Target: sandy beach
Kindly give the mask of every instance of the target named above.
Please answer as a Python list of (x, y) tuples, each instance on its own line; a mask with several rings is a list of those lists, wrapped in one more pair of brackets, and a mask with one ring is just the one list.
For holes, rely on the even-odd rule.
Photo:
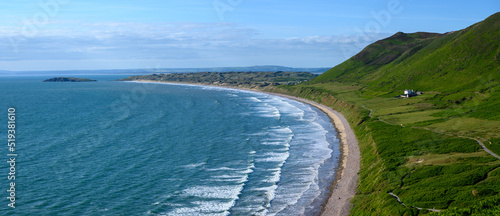
[(352, 205), (350, 203), (351, 198), (355, 195), (356, 184), (358, 179), (358, 174), (360, 167), (360, 152), (357, 140), (347, 120), (343, 115), (327, 106), (305, 99), (281, 94), (273, 94), (275, 95), (295, 100), (315, 106), (330, 117), (338, 133), (341, 146), (342, 156), (336, 176), (332, 186), (332, 191), (330, 197), (324, 207), (322, 216), (348, 216)]
[[(323, 208), (321, 216), (348, 216), (352, 205), (350, 202), (351, 198), (355, 195), (356, 184), (358, 179), (358, 173), (360, 169), (360, 152), (357, 140), (347, 120), (343, 115), (329, 107), (309, 100), (288, 95), (266, 92), (252, 89), (229, 87), (223, 86), (209, 85), (217, 87), (239, 89), (274, 95), (287, 98), (309, 104), (317, 108), (329, 116), (335, 127), (338, 133), (341, 147), (341, 158), (335, 179), (331, 186), (331, 194)], [(165, 82), (163, 83), (179, 84), (198, 85), (198, 84)], [(140, 80), (139, 80), (133, 82), (154, 82), (156, 81)]]

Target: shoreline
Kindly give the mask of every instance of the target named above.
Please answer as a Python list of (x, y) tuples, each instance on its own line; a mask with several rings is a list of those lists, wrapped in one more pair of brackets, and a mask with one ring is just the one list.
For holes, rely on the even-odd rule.
[(351, 198), (354, 196), (358, 178), (358, 174), (360, 167), (360, 153), (357, 140), (347, 120), (343, 115), (329, 107), (309, 100), (288, 95), (287, 95), (257, 91), (291, 99), (311, 105), (317, 108), (326, 114), (331, 120), (339, 135), (339, 140), (341, 147), (341, 157), (334, 181), (331, 183), (330, 195), (323, 207), (321, 216), (348, 216), (352, 206), (350, 202)]
[(350, 202), (351, 198), (354, 196), (358, 178), (358, 173), (360, 169), (360, 152), (357, 140), (346, 118), (340, 113), (327, 106), (306, 99), (288, 95), (268, 92), (252, 89), (232, 87), (212, 85), (206, 85), (187, 83), (165, 82), (145, 80), (137, 80), (131, 82), (154, 83), (163, 83), (187, 85), (207, 86), (251, 91), (273, 95), (290, 99), (305, 103), (315, 107), (327, 115), (330, 119), (337, 132), (340, 145), (341, 155), (338, 168), (336, 172), (335, 177), (330, 187), (330, 194), (326, 201), (322, 206), (321, 216), (348, 216), (352, 206)]

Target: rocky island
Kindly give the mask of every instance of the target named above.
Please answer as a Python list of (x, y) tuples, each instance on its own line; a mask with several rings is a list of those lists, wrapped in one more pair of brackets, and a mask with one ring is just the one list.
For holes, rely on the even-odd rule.
[(66, 77), (57, 77), (49, 79), (42, 81), (45, 82), (95, 82), (98, 80), (93, 80), (84, 78), (80, 78)]

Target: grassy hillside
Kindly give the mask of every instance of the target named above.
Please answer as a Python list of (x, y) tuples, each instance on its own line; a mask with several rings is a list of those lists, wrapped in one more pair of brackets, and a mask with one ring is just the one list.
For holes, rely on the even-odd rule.
[(317, 78), (312, 82), (329, 82), (333, 81), (342, 82), (358, 82), (372, 73), (382, 68), (386, 65), (392, 63), (400, 62), (431, 43), (435, 39), (444, 36), (440, 34), (419, 32), (411, 34), (407, 34), (399, 32), (394, 35), (386, 39), (375, 42), (364, 49), (359, 53), (343, 63), (329, 70)]
[(448, 91), (475, 90), (479, 84), (484, 89), (494, 86), (500, 77), (500, 18), (500, 13), (496, 13), (483, 21), (463, 30), (445, 34), (437, 34), (420, 32), (411, 34), (399, 32), (388, 38), (375, 42), (347, 61), (331, 69), (317, 78), (312, 82), (358, 82), (366, 85), (371, 90), (381, 92), (399, 92), (406, 88), (420, 89), (424, 91)]
[[(348, 60), (309, 82), (293, 86), (280, 86), (281, 91), (317, 101), (340, 111), (349, 119), (356, 133), (362, 154), (360, 177), (351, 215), (491, 215), (500, 214), (498, 206), (500, 199), (500, 160), (481, 149), (480, 142), (493, 152), (500, 154), (500, 95), (498, 88), (500, 81), (500, 13), (496, 13), (485, 20), (462, 30), (444, 34), (425, 33), (421, 32), (409, 34), (399, 32), (388, 38), (375, 42)], [(410, 98), (394, 98), (406, 89), (424, 91), (423, 95)], [(399, 197), (404, 205), (398, 202), (394, 195)], [(435, 214), (430, 210), (442, 210)]]
[(409, 34), (399, 33), (370, 45), (353, 57), (316, 78), (310, 83), (325, 83), (332, 82), (355, 83), (362, 85), (361, 93), (368, 95), (391, 97), (402, 93), (403, 89), (413, 89), (425, 92), (432, 92), (439, 93), (427, 101), (438, 107), (450, 107), (461, 108), (454, 115), (464, 112), (469, 116), (479, 118), (500, 120), (500, 109), (496, 109), (500, 104), (500, 92), (496, 91), (500, 83), (500, 13), (496, 13), (485, 20), (462, 30), (446, 34), (418, 33)]

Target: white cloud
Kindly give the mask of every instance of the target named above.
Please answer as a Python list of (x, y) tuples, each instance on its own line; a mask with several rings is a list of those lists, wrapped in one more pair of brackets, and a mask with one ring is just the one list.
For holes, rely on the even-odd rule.
[[(75, 61), (107, 60), (111, 62), (136, 60), (147, 61), (166, 61), (191, 62), (195, 64), (212, 60), (222, 62), (228, 66), (239, 66), (245, 61), (247, 65), (270, 64), (280, 64), (288, 66), (334, 66), (360, 50), (359, 44), (366, 45), (387, 35), (382, 34), (374, 35), (365, 38), (345, 35), (296, 37), (297, 38), (261, 38), (256, 30), (239, 26), (231, 23), (166, 23), (152, 24), (108, 22), (93, 23), (71, 22), (59, 22), (48, 28), (42, 29), (33, 37), (25, 37), (20, 28), (0, 28), (0, 50), (0, 61), (7, 63), (11, 61)], [(185, 65), (191, 67), (197, 65)]]

